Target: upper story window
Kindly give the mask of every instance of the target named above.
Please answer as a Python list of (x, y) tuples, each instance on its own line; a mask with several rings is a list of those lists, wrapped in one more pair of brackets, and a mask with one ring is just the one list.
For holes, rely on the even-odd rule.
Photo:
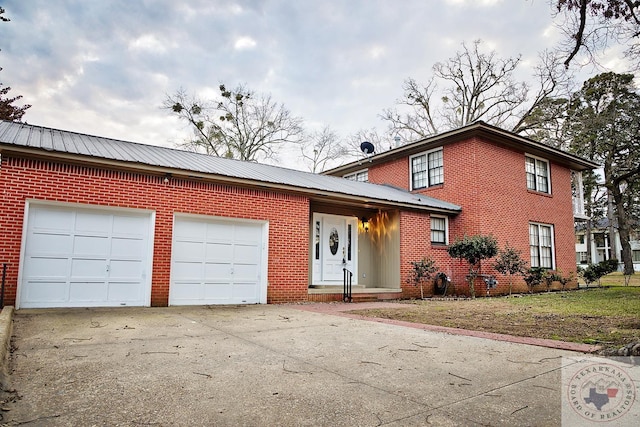
[(359, 171), (346, 175), (342, 177), (351, 180), (364, 182), (368, 182), (368, 169), (363, 170)]
[(530, 253), (531, 259), (530, 263), (531, 267), (540, 267), (552, 269), (554, 264), (553, 256), (554, 252), (553, 227), (552, 225), (534, 223), (530, 223)]
[(527, 155), (525, 159), (527, 187), (530, 190), (546, 193), (551, 193), (550, 176), (549, 174), (550, 170), (548, 161)]
[(447, 234), (448, 224), (447, 217), (434, 216), (432, 215), (430, 219), (431, 227), (431, 243), (440, 244), (448, 244), (448, 232)]
[(414, 190), (428, 187), (444, 183), (443, 182), (443, 148), (439, 148), (428, 152), (410, 157), (411, 189)]

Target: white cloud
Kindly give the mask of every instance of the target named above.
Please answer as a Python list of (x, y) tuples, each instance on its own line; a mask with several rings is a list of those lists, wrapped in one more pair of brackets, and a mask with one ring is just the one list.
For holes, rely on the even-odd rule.
[(166, 48), (163, 42), (159, 40), (152, 34), (146, 34), (132, 40), (128, 43), (128, 48), (131, 50), (147, 51), (153, 53), (162, 53), (166, 52)]
[(469, 5), (474, 6), (491, 7), (496, 5), (502, 2), (502, 0), (445, 0), (445, 4), (446, 3), (454, 5)]
[(239, 50), (246, 50), (255, 48), (257, 44), (255, 40), (250, 37), (246, 36), (244, 36), (235, 40), (234, 45), (234, 49)]
[(383, 46), (379, 45), (375, 45), (371, 47), (370, 47), (368, 51), (369, 57), (373, 59), (377, 59), (384, 56), (386, 52), (386, 48)]

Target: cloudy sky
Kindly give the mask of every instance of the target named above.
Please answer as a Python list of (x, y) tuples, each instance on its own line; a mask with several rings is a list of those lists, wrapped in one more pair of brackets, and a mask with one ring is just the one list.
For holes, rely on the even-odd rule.
[[(306, 129), (318, 129), (327, 124), (343, 136), (365, 128), (385, 128), (378, 115), (401, 95), (402, 82), (409, 76), (426, 83), (434, 63), (446, 60), (461, 48), (461, 43), (480, 39), (502, 57), (522, 55), (521, 78), (526, 78), (541, 49), (553, 48), (561, 37), (552, 20), (552, 9), (547, 0), (179, 0), (0, 0), (11, 22), (0, 24), (0, 82), (12, 87), (11, 95), (24, 95), (24, 101), (33, 105), (23, 119), (32, 124), (157, 145), (172, 146), (189, 136), (188, 129), (160, 107), (165, 97), (181, 87), (203, 97), (215, 94), (221, 81), (231, 88), (241, 83), (258, 92), (271, 94), (274, 100), (283, 103), (294, 115), (304, 118)], [(285, 156), (286, 166), (297, 167), (295, 156)]]

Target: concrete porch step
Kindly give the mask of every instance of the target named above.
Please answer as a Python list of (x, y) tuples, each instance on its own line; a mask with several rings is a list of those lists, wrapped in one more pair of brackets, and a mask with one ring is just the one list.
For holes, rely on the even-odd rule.
[[(386, 288), (370, 288), (360, 287), (356, 288), (355, 285), (352, 289), (352, 302), (374, 302), (378, 301), (398, 299), (402, 297), (402, 289)], [(334, 287), (316, 288), (309, 288), (308, 295), (308, 301), (323, 302), (338, 301), (342, 301), (343, 295), (343, 286), (332, 286)]]

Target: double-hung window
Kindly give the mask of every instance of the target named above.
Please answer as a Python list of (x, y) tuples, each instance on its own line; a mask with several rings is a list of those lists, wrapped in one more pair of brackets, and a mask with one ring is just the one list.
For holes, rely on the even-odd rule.
[(527, 187), (530, 190), (546, 193), (551, 193), (550, 177), (549, 172), (550, 169), (548, 161), (530, 156), (525, 156), (525, 163)]
[(345, 178), (351, 180), (364, 182), (368, 182), (368, 169), (363, 169), (365, 170), (358, 171), (354, 173), (349, 174), (342, 176)]
[(530, 263), (531, 267), (539, 267), (551, 269), (554, 268), (554, 251), (553, 226), (551, 225), (535, 223), (529, 223), (530, 245), (530, 254), (531, 258)]
[(431, 244), (441, 244), (445, 245), (448, 243), (447, 234), (447, 217), (434, 216), (432, 215), (430, 219), (431, 227)]
[(444, 183), (443, 182), (444, 175), (443, 170), (443, 148), (439, 148), (428, 152), (413, 156), (410, 158), (411, 180), (411, 189), (414, 190), (428, 187)]

